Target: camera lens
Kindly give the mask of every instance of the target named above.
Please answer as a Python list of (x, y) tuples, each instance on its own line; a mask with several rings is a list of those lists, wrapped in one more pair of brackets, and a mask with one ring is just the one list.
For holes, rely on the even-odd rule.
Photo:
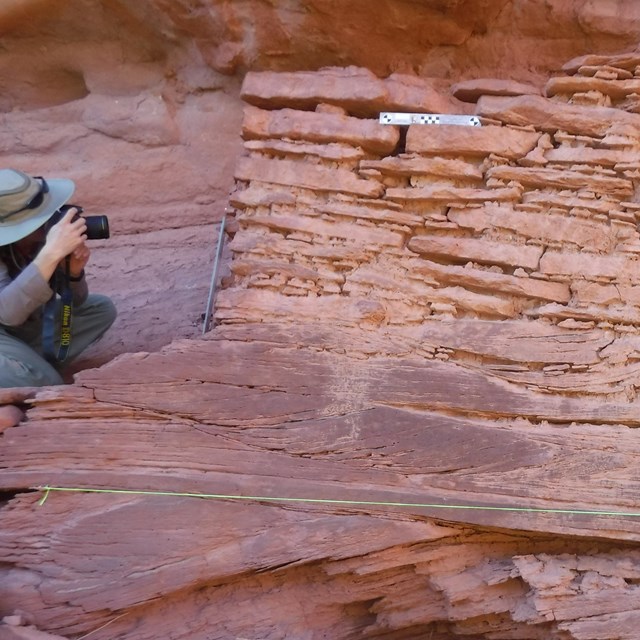
[[(108, 239), (110, 235), (109, 225), (107, 216), (102, 215), (96, 216), (82, 216), (85, 221), (87, 229), (86, 233), (87, 239), (92, 240)], [(59, 210), (54, 213), (46, 224), (47, 230), (60, 221), (71, 208), (75, 208), (78, 212), (74, 217), (75, 221), (83, 212), (83, 208), (77, 205), (70, 204), (61, 206)]]
[(97, 216), (85, 216), (85, 220), (87, 228), (87, 238), (91, 240), (108, 239), (110, 235), (108, 220), (107, 216), (103, 215)]

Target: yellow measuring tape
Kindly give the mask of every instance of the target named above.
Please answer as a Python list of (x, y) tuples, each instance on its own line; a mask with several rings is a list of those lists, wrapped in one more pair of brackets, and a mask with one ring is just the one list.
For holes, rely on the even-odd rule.
[(303, 503), (348, 506), (377, 506), (417, 508), (465, 510), (526, 513), (629, 517), (636, 518), (640, 517), (640, 513), (632, 512), (547, 508), (505, 507), (482, 505), (474, 505), (418, 503), (383, 501), (347, 500), (298, 497), (252, 496), (215, 494), (174, 492), (164, 491), (111, 489), (72, 487), (41, 486), (30, 488), (45, 492), (38, 504), (43, 506), (51, 492), (64, 492), (125, 495), (182, 497), (221, 500), (237, 500), (282, 503)]

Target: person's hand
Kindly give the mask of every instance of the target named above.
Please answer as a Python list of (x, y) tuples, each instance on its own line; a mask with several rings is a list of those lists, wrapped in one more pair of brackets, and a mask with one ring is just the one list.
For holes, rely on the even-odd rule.
[(79, 270), (70, 274), (74, 277), (79, 277), (88, 257), (87, 253), (81, 249), (87, 239), (86, 232), (86, 221), (81, 217), (73, 221), (74, 217), (77, 213), (77, 209), (71, 208), (58, 223), (52, 226), (47, 234), (44, 246), (33, 261), (46, 281), (49, 280), (60, 262), (64, 260), (66, 256), (70, 256), (70, 261), (74, 260), (73, 255), (76, 250), (80, 251), (75, 263), (75, 268), (82, 264)]
[(78, 213), (76, 208), (71, 208), (60, 221), (51, 227), (46, 237), (45, 245), (42, 250), (53, 259), (59, 262), (67, 256), (69, 256), (87, 240), (86, 231), (86, 222), (82, 216), (73, 221), (74, 216)]
[(90, 249), (83, 243), (70, 254), (69, 269), (70, 276), (74, 278), (78, 278), (81, 276), (90, 256)]

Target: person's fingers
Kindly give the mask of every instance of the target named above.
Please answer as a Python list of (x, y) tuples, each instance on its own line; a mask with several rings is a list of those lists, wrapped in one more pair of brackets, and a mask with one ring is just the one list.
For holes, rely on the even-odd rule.
[(72, 222), (71, 221), (70, 228), (71, 228), (75, 230), (86, 230), (86, 222), (84, 218), (78, 218), (78, 219)]

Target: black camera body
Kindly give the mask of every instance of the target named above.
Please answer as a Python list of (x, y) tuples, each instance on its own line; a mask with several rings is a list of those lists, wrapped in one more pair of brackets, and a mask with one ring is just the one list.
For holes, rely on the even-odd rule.
[[(107, 216), (102, 215), (96, 216), (83, 216), (86, 223), (87, 229), (86, 233), (87, 239), (92, 240), (108, 239), (110, 235), (109, 225)], [(66, 213), (72, 208), (77, 209), (78, 213), (74, 217), (74, 221), (83, 213), (83, 208), (77, 205), (70, 204), (61, 206), (51, 217), (47, 223), (47, 229), (49, 229), (63, 218)]]

